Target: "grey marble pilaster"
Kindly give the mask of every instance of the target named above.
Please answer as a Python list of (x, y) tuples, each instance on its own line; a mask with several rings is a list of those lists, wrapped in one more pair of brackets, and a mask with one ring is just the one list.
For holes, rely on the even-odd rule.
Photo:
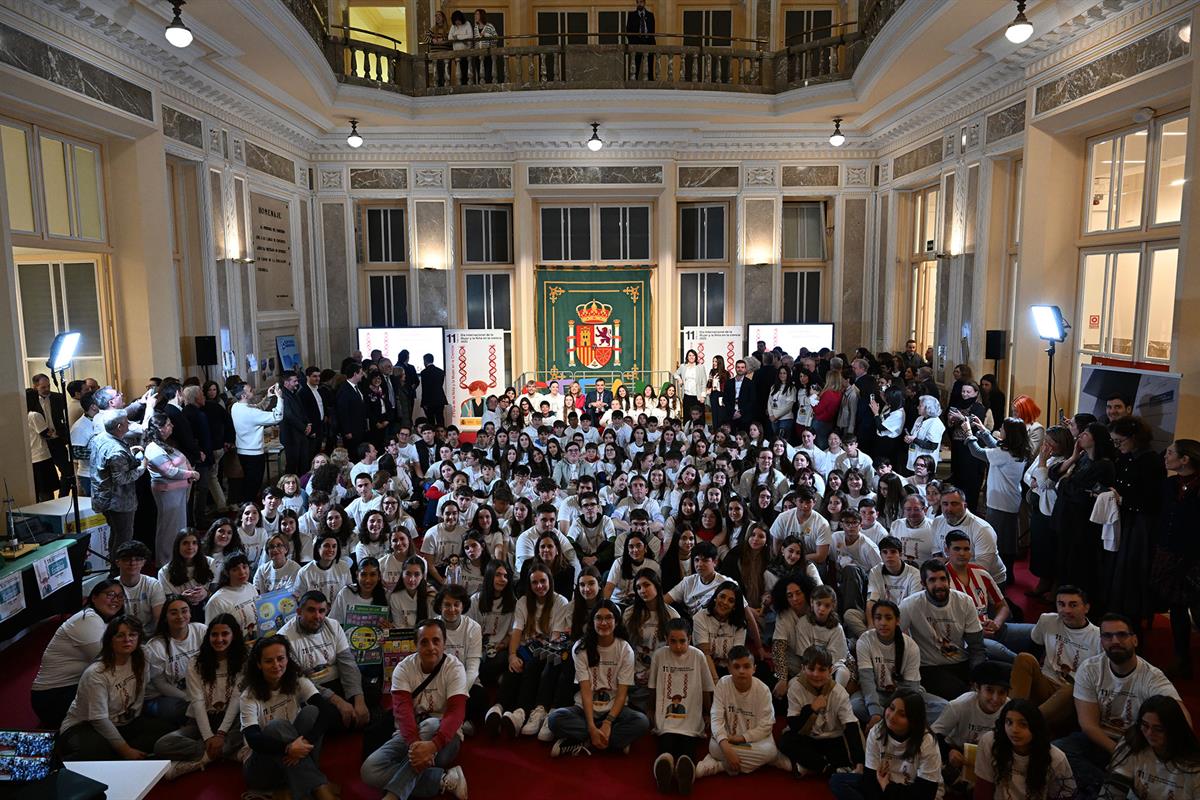
[(880, 206), (878, 245), (875, 276), (873, 281), (876, 295), (874, 329), (876, 347), (884, 347), (891, 332), (886, 329), (886, 312), (887, 290), (892, 269), (887, 257), (889, 228), (889, 196), (885, 193), (881, 193), (879, 202)]
[(446, 204), (440, 201), (417, 201), (415, 205), (414, 214), (417, 248), (417, 264), (422, 267), (433, 269), (443, 269), (448, 263), (446, 248)]
[(774, 318), (772, 313), (774, 297), (772, 289), (772, 273), (774, 266), (770, 264), (749, 264), (744, 267), (744, 315), (746, 324), (759, 324), (772, 322)]
[(200, 149), (204, 148), (203, 126), (201, 120), (163, 104), (162, 109), (162, 122), (164, 135), (168, 137)]
[(452, 167), (450, 171), (451, 188), (460, 189), (512, 189), (512, 173), (510, 167)]
[(417, 274), (418, 293), (417, 297), (419, 324), (425, 326), (444, 326), (449, 324), (448, 309), (449, 294), (448, 289), (449, 271), (437, 269), (418, 269)]
[(989, 143), (1000, 140), (1024, 130), (1026, 114), (1026, 100), (1021, 101), (988, 116), (986, 120), (986, 130), (985, 134), (986, 142)]
[(784, 166), (782, 171), (783, 187), (816, 187), (837, 186), (839, 182), (839, 168), (835, 165), (818, 165), (814, 166)]
[(928, 166), (939, 163), (943, 160), (944, 150), (944, 143), (941, 137), (904, 153), (894, 159), (892, 169), (892, 177), (898, 178)]
[(327, 309), (330, 353), (336, 361), (355, 348), (352, 332), (353, 326), (349, 313), (350, 306), (348, 301), (350, 288), (347, 284), (347, 266), (345, 210), (343, 203), (321, 203), (322, 236), (324, 245), (325, 275), (325, 286), (322, 294), (327, 299)]
[(866, 243), (867, 199), (855, 197), (845, 199), (843, 217), (842, 282), (840, 342), (843, 349), (855, 346), (863, 341), (866, 310), (864, 306), (864, 286), (866, 266)]

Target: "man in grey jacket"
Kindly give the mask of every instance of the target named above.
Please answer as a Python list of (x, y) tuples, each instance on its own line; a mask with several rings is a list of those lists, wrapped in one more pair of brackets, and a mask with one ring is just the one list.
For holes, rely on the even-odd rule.
[(138, 506), (136, 483), (145, 472), (146, 466), (145, 457), (140, 446), (130, 447), (125, 441), (130, 425), (125, 409), (110, 409), (97, 413), (96, 420), (104, 429), (91, 440), (89, 458), (92, 474), (92, 508), (103, 513), (110, 528), (109, 552), (114, 554), (119, 546), (133, 538), (135, 513)]

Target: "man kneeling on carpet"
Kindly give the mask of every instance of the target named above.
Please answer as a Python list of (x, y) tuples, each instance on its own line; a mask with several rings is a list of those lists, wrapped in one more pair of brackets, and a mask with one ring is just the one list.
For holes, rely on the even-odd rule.
[(407, 657), (395, 668), (392, 678), (392, 701), (397, 730), (390, 740), (372, 754), (362, 765), (361, 776), (366, 784), (384, 790), (384, 800), (405, 800), (410, 797), (430, 797), (444, 793), (466, 800), (469, 791), (461, 767), (452, 767), (461, 743), (458, 733), (465, 717), (468, 690), (464, 665), (445, 650), (446, 626), (441, 619), (428, 619), (419, 623), (417, 630), (417, 652)]

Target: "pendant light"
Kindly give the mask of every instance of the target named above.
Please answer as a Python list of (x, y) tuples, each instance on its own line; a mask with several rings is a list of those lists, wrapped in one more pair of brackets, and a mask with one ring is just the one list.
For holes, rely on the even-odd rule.
[(591, 123), (592, 131), (591, 137), (587, 140), (586, 145), (591, 152), (598, 152), (603, 148), (604, 144), (603, 140), (598, 135), (598, 122)]
[(1005, 37), (1011, 42), (1015, 44), (1022, 44), (1030, 39), (1034, 30), (1032, 25), (1025, 15), (1025, 10), (1026, 4), (1025, 0), (1017, 0), (1018, 12), (1014, 20), (1007, 28), (1005, 32)]
[(830, 145), (834, 147), (841, 147), (845, 142), (847, 140), (840, 127), (843, 118), (839, 117), (834, 118), (835, 127), (834, 132), (830, 135), (829, 140)]
[(350, 119), (351, 130), (346, 140), (347, 144), (351, 147), (356, 149), (362, 146), (364, 139), (357, 130), (357, 119)]
[(181, 16), (181, 6), (185, 4), (185, 0), (171, 0), (174, 11), (173, 19), (165, 30), (165, 37), (170, 44), (178, 48), (187, 48), (192, 42), (194, 37), (191, 31), (183, 22)]

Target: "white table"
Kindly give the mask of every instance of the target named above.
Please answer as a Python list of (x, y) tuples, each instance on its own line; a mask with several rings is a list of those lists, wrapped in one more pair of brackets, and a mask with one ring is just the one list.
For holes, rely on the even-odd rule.
[(65, 768), (107, 785), (107, 800), (142, 800), (167, 772), (171, 764), (170, 760), (121, 760), (117, 761), (72, 761), (64, 762)]

